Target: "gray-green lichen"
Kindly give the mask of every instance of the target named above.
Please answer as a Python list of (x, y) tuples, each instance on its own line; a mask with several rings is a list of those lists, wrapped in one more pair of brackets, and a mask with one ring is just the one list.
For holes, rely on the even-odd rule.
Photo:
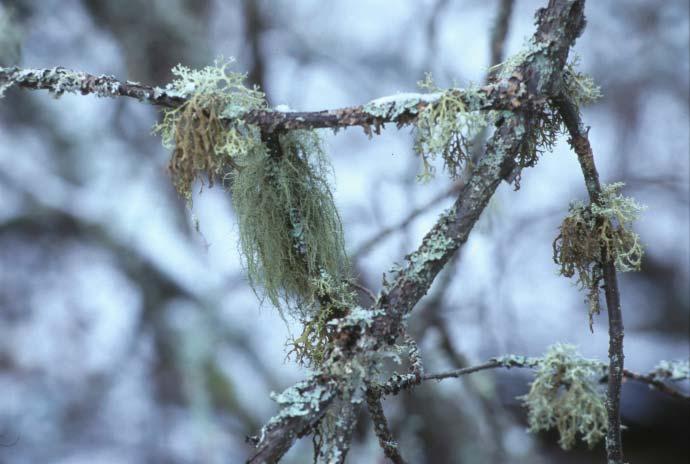
[(578, 70), (580, 60), (578, 56), (574, 56), (570, 62), (565, 66), (563, 81), (564, 87), (564, 91), (577, 106), (589, 105), (597, 101), (603, 96), (600, 87), (594, 81), (592, 77)]
[(289, 307), (300, 308), (302, 316), (323, 301), (320, 297), (336, 287), (348, 275), (348, 260), (345, 252), (341, 221), (334, 203), (329, 181), (332, 171), (321, 142), (315, 131), (290, 131), (279, 136), (280, 157), (261, 144), (254, 145), (248, 152), (238, 154), (236, 159), (239, 168), (230, 175), (230, 188), (239, 226), (241, 252), (251, 282), (255, 288), (261, 288), (270, 301), (277, 307), (284, 303)]
[(596, 361), (583, 358), (572, 345), (557, 344), (550, 347), (545, 355), (537, 364), (535, 378), (531, 384), (528, 394), (519, 398), (528, 410), (529, 431), (534, 432), (556, 428), (560, 434), (559, 444), (565, 450), (572, 448), (578, 437), (591, 448), (605, 436), (607, 428), (607, 414), (605, 404), (605, 395), (599, 383), (601, 375), (601, 364)]
[(456, 89), (442, 90), (434, 84), (431, 75), (427, 74), (424, 80), (419, 82), (419, 86), (434, 96), (432, 102), (424, 107), (417, 115), (415, 130), (415, 150), (420, 155), (424, 169), (418, 179), (426, 181), (433, 177), (434, 169), (430, 161), (439, 155), (443, 158), (445, 167), (448, 171), (451, 177), (455, 178), (459, 175), (464, 164), (470, 160), (469, 151), (472, 141), (476, 136), (490, 121), (488, 113), (468, 106), (465, 101), (472, 100), (480, 101), (478, 89), (471, 87), (462, 92)]
[(638, 235), (632, 229), (632, 224), (645, 208), (631, 198), (625, 197), (619, 193), (624, 184), (615, 183), (603, 186), (597, 204), (587, 205), (580, 201), (571, 203), (568, 214), (560, 226), (559, 234), (553, 242), (554, 260), (560, 267), (560, 274), (569, 278), (577, 275), (577, 283), (581, 289), (588, 289), (588, 297), (590, 324), (592, 324), (592, 316), (600, 312), (599, 285), (603, 277), (603, 261), (613, 261), (618, 272), (638, 271), (640, 268), (644, 252)]
[[(443, 213), (439, 219), (438, 224), (424, 239), (424, 245), (414, 252), (406, 257), (408, 264), (405, 273), (408, 279), (423, 282), (429, 281), (430, 277), (428, 274), (430, 263), (443, 259), (458, 246), (455, 240), (449, 235), (448, 230), (447, 223), (451, 222), (455, 216), (455, 211), (451, 209)], [(394, 269), (392, 272), (399, 273), (403, 269)]]
[(420, 93), (402, 93), (373, 100), (364, 105), (362, 109), (365, 112), (375, 117), (382, 118), (388, 118), (392, 120), (398, 120), (396, 119), (407, 112), (411, 115), (415, 115), (419, 112), (419, 108), (435, 102), (442, 97), (442, 92), (424, 94)]
[(518, 367), (533, 367), (539, 364), (541, 360), (540, 358), (528, 357), (521, 355), (511, 354), (493, 358), (490, 360), (500, 363), (500, 365), (507, 368)]

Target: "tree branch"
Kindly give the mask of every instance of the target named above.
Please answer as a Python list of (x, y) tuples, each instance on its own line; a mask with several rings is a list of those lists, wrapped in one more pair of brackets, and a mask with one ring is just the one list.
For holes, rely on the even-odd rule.
[[(511, 369), (512, 368), (533, 368), (539, 363), (540, 359), (522, 356), (510, 355), (490, 359), (490, 360), (484, 363), (469, 367), (443, 372), (431, 374), (427, 374), (422, 377), (422, 381), (434, 380), (438, 381), (451, 378), (457, 378), (485, 370), (501, 368)], [(671, 387), (662, 381), (658, 379), (654, 372), (643, 374), (624, 369), (623, 374), (624, 378), (646, 384), (651, 388), (680, 400), (690, 402), (690, 395), (686, 394)], [(600, 382), (604, 383), (608, 382), (609, 375), (605, 375)], [(602, 370), (607, 369), (608, 365), (601, 363)]]
[[(624, 330), (616, 270), (613, 258), (602, 248), (601, 255), (601, 263), (603, 271), (604, 288), (609, 324), (609, 357), (608, 394), (607, 402), (608, 424), (606, 444), (608, 463), (623, 464), (624, 460), (621, 432), (620, 403), (621, 387), (624, 371), (624, 355), (623, 346)], [(565, 125), (570, 135), (569, 143), (577, 155), (580, 164), (591, 203), (600, 205), (601, 184), (594, 160), (593, 153), (588, 137), (588, 129), (584, 128), (577, 105), (565, 95), (561, 94), (553, 100), (563, 119)]]
[[(359, 106), (311, 112), (266, 110), (256, 110), (245, 113), (242, 118), (245, 122), (258, 126), (265, 132), (300, 129), (331, 128), (335, 129), (361, 125), (368, 134), (380, 132), (380, 128), (386, 123), (394, 123), (399, 127), (415, 122), (418, 112), (441, 97), (441, 92), (429, 94), (407, 93), (380, 98)], [(0, 97), (7, 88), (14, 86), (31, 90), (47, 90), (58, 97), (65, 93), (95, 94), (100, 97), (128, 97), (166, 108), (174, 108), (183, 104), (189, 96), (169, 88), (153, 87), (130, 81), (122, 82), (109, 75), (96, 75), (69, 70), (61, 67), (42, 69), (0, 68)], [(468, 111), (495, 110), (513, 110), (520, 107), (540, 103), (529, 101), (531, 94), (517, 95), (520, 85), (519, 78), (509, 81), (505, 80), (472, 90), (452, 89), (463, 101)]]
[[(428, 290), (437, 274), (464, 242), (502, 179), (513, 169), (516, 157), (529, 130), (530, 105), (526, 105), (505, 116), (487, 145), (485, 154), (475, 168), (450, 212), (443, 215), (424, 239), (419, 249), (407, 258), (407, 267), (397, 272), (392, 282), (386, 283), (377, 303), (371, 312), (357, 307), (346, 317), (334, 321), (334, 346), (317, 375), (311, 379), (309, 392), (328, 390), (329, 395), (338, 396), (349, 389), (356, 388), (369, 378), (376, 359), (376, 352), (384, 346), (393, 344), (402, 333), (404, 317)], [(537, 31), (532, 40), (532, 47), (515, 69), (514, 75), (492, 85), (501, 88), (515, 86), (527, 95), (528, 101), (537, 104), (556, 94), (569, 50), (584, 27), (584, 0), (550, 0), (547, 8), (539, 10), (537, 16)], [(272, 449), (284, 452), (294, 442), (295, 434), (292, 428), (297, 420), (300, 431), (305, 431), (305, 426), (319, 419), (302, 415), (294, 419), (290, 413), (290, 405), (286, 404), (280, 413), (270, 421), (271, 433), (258, 442), (260, 452), (264, 460), (253, 458), (249, 462), (275, 462), (282, 454), (267, 455), (263, 450)], [(306, 414), (323, 414), (321, 409), (313, 409)], [(319, 402), (319, 408), (328, 406)], [(276, 439), (279, 443), (267, 443)]]

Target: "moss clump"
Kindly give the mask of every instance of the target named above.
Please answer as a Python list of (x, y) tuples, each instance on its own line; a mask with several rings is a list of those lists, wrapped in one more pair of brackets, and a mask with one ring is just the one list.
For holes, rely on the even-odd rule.
[(423, 89), (432, 93), (441, 93), (440, 97), (420, 111), (417, 117), (415, 136), (415, 149), (422, 159), (423, 171), (418, 177), (421, 181), (426, 181), (433, 177), (434, 169), (430, 161), (439, 155), (443, 158), (445, 167), (453, 179), (458, 176), (463, 165), (470, 160), (469, 149), (474, 138), (488, 123), (488, 118), (485, 113), (478, 111), (468, 111), (459, 91), (451, 89), (446, 90), (438, 88), (433, 82), (431, 74), (427, 73), (425, 79), (417, 84)]
[(560, 225), (559, 234), (553, 242), (554, 260), (560, 267), (560, 274), (569, 278), (577, 275), (577, 283), (583, 289), (588, 289), (590, 324), (592, 324), (592, 315), (600, 313), (599, 285), (603, 277), (602, 264), (613, 260), (618, 271), (623, 272), (640, 270), (643, 251), (638, 235), (630, 229), (644, 208), (631, 199), (623, 196), (618, 192), (624, 184), (615, 183), (603, 187), (597, 204), (586, 205), (580, 201), (570, 204), (569, 213)]
[(188, 98), (180, 107), (165, 110), (162, 122), (154, 126), (154, 132), (160, 133), (165, 147), (173, 151), (169, 166), (177, 191), (187, 199), (191, 197), (191, 184), (206, 173), (210, 186), (216, 176), (225, 176), (229, 169), (237, 168), (236, 160), (251, 151), (260, 141), (258, 130), (235, 118), (231, 123), (223, 118), (236, 117), (243, 112), (266, 107), (264, 94), (257, 89), (250, 89), (244, 86), (245, 74), (230, 72), (226, 69), (234, 60), (217, 62), (198, 71), (178, 64), (171, 72), (177, 77), (165, 90)]
[(591, 448), (605, 436), (607, 427), (607, 415), (605, 405), (605, 396), (600, 387), (598, 381), (601, 376), (601, 366), (598, 362), (582, 358), (573, 345), (557, 344), (550, 347), (545, 355), (537, 364), (535, 378), (531, 385), (528, 394), (519, 398), (528, 409), (528, 420), (530, 433), (556, 428), (560, 436), (559, 444), (565, 450), (572, 448), (578, 436)]
[(345, 251), (341, 221), (335, 206), (328, 181), (331, 169), (319, 138), (314, 131), (293, 131), (276, 136), (275, 146), (256, 145), (248, 152), (236, 158), (240, 168), (231, 175), (232, 198), (239, 224), (240, 246), (250, 281), (254, 288), (262, 288), (265, 295), (275, 306), (285, 303), (289, 308), (299, 308), (305, 315), (318, 297), (319, 290), (315, 284), (324, 274), (338, 282), (347, 275), (348, 264)]

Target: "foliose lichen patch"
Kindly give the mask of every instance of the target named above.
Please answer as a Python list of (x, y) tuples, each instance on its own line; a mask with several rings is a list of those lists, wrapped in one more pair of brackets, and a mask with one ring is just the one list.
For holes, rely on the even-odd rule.
[(529, 393), (519, 398), (528, 410), (529, 431), (534, 433), (544, 430), (556, 428), (560, 436), (559, 443), (562, 448), (567, 450), (573, 447), (578, 437), (591, 448), (605, 436), (607, 428), (607, 414), (605, 404), (605, 395), (599, 383), (601, 376), (601, 365), (598, 361), (586, 359), (579, 355), (574, 346), (565, 344), (555, 344), (549, 348), (546, 354), (537, 363), (535, 378), (530, 385)]

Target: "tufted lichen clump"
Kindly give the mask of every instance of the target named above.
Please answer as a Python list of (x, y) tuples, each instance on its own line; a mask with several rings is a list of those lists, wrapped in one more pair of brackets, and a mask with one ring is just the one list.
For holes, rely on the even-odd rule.
[(557, 344), (550, 347), (544, 357), (540, 359), (537, 365), (535, 378), (531, 384), (528, 394), (519, 398), (528, 410), (529, 431), (533, 433), (554, 428), (558, 430), (560, 436), (559, 443), (562, 448), (567, 450), (573, 447), (578, 436), (591, 448), (605, 436), (607, 428), (607, 415), (604, 395), (598, 381), (601, 376), (601, 363), (583, 358), (572, 345)]
[(239, 116), (243, 112), (267, 107), (264, 94), (256, 88), (250, 90), (243, 83), (247, 75), (226, 70), (234, 60), (217, 60), (214, 65), (197, 70), (178, 65), (171, 70), (177, 77), (165, 90), (187, 98), (181, 106), (164, 110), (163, 121), (155, 126), (153, 131), (161, 134), (163, 145), (172, 151), (169, 167), (175, 186), (180, 194), (189, 200), (193, 182), (204, 174), (208, 175), (209, 185), (213, 184), (214, 176), (224, 177), (230, 169), (237, 167), (236, 160), (249, 152), (260, 143), (258, 129), (246, 124), (239, 119), (233, 119), (231, 123), (223, 119)]
[(305, 306), (308, 311), (302, 317), (303, 329), (301, 335), (290, 342), (291, 349), (289, 354), (294, 354), (299, 363), (307, 365), (321, 365), (325, 359), (335, 330), (332, 321), (345, 316), (351, 313), (356, 304), (356, 294), (350, 290), (348, 281), (336, 281), (324, 271), (320, 277), (312, 280), (311, 284), (314, 291), (312, 298)]
[(560, 267), (560, 274), (569, 278), (577, 275), (577, 284), (583, 289), (588, 289), (589, 316), (591, 328), (593, 315), (600, 313), (599, 285), (603, 277), (603, 263), (612, 261), (619, 272), (635, 271), (640, 269), (643, 251), (638, 234), (632, 231), (632, 223), (637, 219), (644, 208), (632, 199), (622, 196), (619, 192), (624, 183), (614, 183), (603, 187), (597, 203), (587, 205), (580, 201), (571, 203), (568, 214), (559, 228), (559, 234), (553, 242), (554, 260)]
[[(431, 74), (427, 73), (425, 79), (417, 84), (423, 89), (435, 95), (435, 99), (418, 112), (415, 131), (415, 149), (422, 159), (423, 171), (418, 177), (421, 181), (427, 181), (433, 177), (434, 169), (430, 161), (439, 156), (443, 157), (445, 167), (452, 178), (458, 177), (462, 168), (470, 159), (469, 150), (473, 139), (490, 122), (486, 112), (469, 110), (462, 97), (461, 93), (454, 89), (443, 90), (437, 87), (433, 82)], [(471, 89), (465, 92), (471, 95)]]
[(572, 100), (577, 106), (588, 105), (594, 103), (602, 97), (602, 93), (600, 88), (594, 81), (592, 77), (577, 70), (580, 60), (578, 56), (574, 56), (572, 60), (564, 67), (564, 91)]

